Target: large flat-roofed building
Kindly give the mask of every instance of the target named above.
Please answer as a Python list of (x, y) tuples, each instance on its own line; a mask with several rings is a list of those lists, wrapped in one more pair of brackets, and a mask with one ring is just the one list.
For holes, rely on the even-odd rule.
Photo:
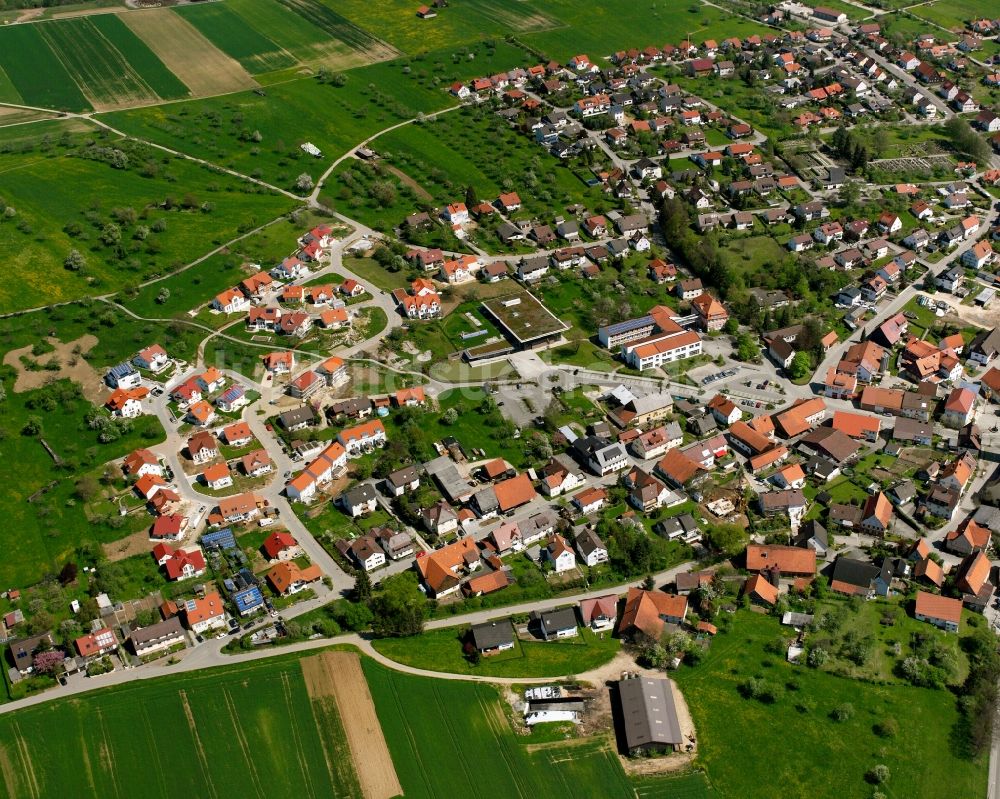
[(630, 754), (642, 751), (677, 751), (682, 747), (684, 740), (674, 694), (674, 688), (669, 679), (633, 677), (620, 680), (617, 685), (625, 750)]
[(648, 315), (600, 327), (598, 331), (598, 337), (601, 345), (610, 350), (616, 349), (623, 344), (648, 337), (658, 328), (652, 316)]
[(560, 320), (529, 292), (524, 291), (517, 294), (502, 296), (484, 301), (482, 307), (487, 316), (496, 322), (503, 333), (518, 349), (533, 349), (555, 343), (570, 326)]

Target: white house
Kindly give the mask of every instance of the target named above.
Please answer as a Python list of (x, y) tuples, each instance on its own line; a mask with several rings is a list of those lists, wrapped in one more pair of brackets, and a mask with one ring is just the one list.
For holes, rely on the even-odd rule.
[(576, 568), (576, 557), (572, 549), (561, 535), (555, 534), (548, 539), (546, 548), (543, 551), (543, 557), (553, 564), (555, 573), (559, 574)]

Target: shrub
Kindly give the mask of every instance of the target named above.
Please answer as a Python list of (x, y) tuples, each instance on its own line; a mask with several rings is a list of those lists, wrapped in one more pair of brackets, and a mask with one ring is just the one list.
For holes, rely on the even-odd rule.
[(839, 722), (843, 722), (848, 720), (854, 716), (855, 710), (852, 704), (848, 703), (844, 703), (836, 707), (832, 710), (830, 715), (833, 720)]
[(877, 764), (870, 769), (866, 774), (866, 780), (871, 783), (877, 785), (885, 783), (889, 779), (890, 773), (888, 767), (883, 764)]
[(898, 722), (893, 717), (889, 717), (875, 724), (874, 729), (875, 734), (883, 738), (890, 738), (894, 737), (898, 734), (899, 728)]

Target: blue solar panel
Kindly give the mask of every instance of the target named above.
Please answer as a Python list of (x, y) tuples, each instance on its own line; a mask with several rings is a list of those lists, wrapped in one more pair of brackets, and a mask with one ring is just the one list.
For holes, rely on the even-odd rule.
[(604, 328), (608, 336), (611, 336), (647, 326), (653, 323), (653, 319), (649, 316), (639, 318), (625, 321), (613, 324)]
[(233, 594), (232, 599), (241, 614), (245, 614), (250, 612), (258, 607), (263, 606), (264, 600), (261, 591), (256, 587), (251, 587)]
[(203, 547), (210, 548), (215, 547), (233, 551), (237, 548), (234, 534), (230, 528), (225, 528), (220, 530), (207, 533), (201, 536), (201, 542)]

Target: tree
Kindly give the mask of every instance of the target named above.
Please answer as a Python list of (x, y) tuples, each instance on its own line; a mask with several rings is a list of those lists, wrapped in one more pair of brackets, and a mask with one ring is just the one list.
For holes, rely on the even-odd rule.
[(442, 415), (440, 420), (447, 425), (452, 425), (458, 420), (459, 416), (457, 409), (453, 407), (449, 407)]
[(738, 333), (739, 329), (739, 322), (736, 317), (730, 316), (727, 320), (723, 327), (723, 332), (729, 335), (734, 335)]
[(706, 531), (706, 541), (714, 551), (727, 556), (732, 556), (740, 553), (745, 549), (748, 539), (747, 531), (741, 526), (730, 524), (711, 525)]
[(67, 255), (64, 261), (64, 268), (70, 271), (80, 271), (85, 268), (87, 264), (85, 256), (78, 249), (72, 249)]
[(404, 572), (384, 579), (371, 600), (370, 606), (374, 617), (372, 627), (376, 635), (396, 637), (416, 635), (422, 633), (426, 606), (426, 600), (417, 583), (416, 576), (410, 572)]
[(98, 481), (96, 477), (88, 474), (83, 476), (76, 482), (75, 489), (75, 493), (78, 498), (85, 502), (89, 502), (97, 494), (99, 487)]
[(314, 182), (311, 176), (306, 173), (301, 173), (296, 179), (294, 186), (297, 191), (302, 192), (311, 191), (314, 187)]
[(362, 569), (358, 573), (356, 577), (353, 593), (354, 600), (358, 602), (366, 602), (372, 597), (372, 586), (369, 574), (366, 570)]
[(790, 375), (794, 379), (798, 379), (804, 377), (809, 373), (811, 366), (811, 361), (808, 353), (804, 351), (800, 351), (795, 354), (788, 370)]
[(170, 296), (170, 290), (166, 287), (162, 287), (159, 291), (156, 297), (156, 302), (159, 304), (165, 304), (169, 300)]
[(736, 347), (736, 358), (741, 361), (746, 362), (756, 362), (760, 356), (760, 351), (754, 338), (749, 333), (744, 333), (737, 336)]
[(78, 571), (75, 563), (71, 561), (65, 564), (58, 576), (59, 583), (64, 586), (72, 584), (76, 580)]
[(466, 188), (465, 197), (465, 204), (468, 210), (470, 211), (480, 204), (478, 198), (475, 188), (471, 185)]
[(58, 650), (48, 650), (34, 654), (33, 663), (33, 668), (36, 673), (47, 674), (54, 674), (59, 672), (65, 659), (65, 654)]

